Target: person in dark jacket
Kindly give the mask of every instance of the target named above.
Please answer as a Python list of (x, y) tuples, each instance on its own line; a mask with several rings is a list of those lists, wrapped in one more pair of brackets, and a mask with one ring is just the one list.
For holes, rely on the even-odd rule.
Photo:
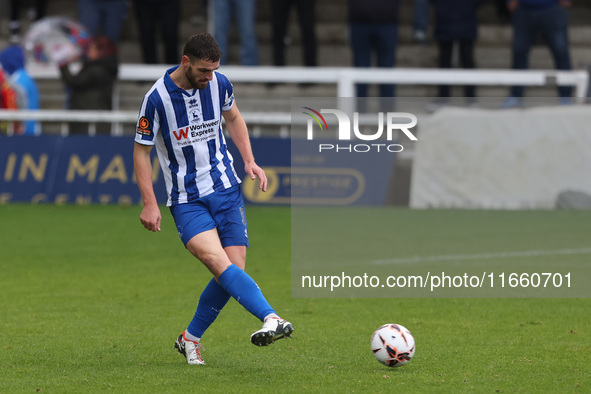
[[(457, 45), (459, 49), (459, 64), (461, 68), (470, 69), (475, 68), (474, 51), (474, 46), (478, 33), (478, 20), (477, 15), (478, 9), (484, 0), (431, 0), (435, 10), (435, 22), (434, 37), (438, 45), (439, 51), (439, 55), (438, 64), (439, 68), (452, 68), (452, 57), (454, 45)], [(475, 102), (476, 90), (474, 85), (464, 86), (464, 93), (469, 103)], [(439, 101), (444, 102), (450, 95), (450, 85), (440, 85), (438, 91)]]
[[(350, 33), (350, 37), (353, 56), (353, 63), (355, 67), (371, 67), (373, 54), (377, 60), (377, 67), (390, 68), (394, 67), (396, 62), (396, 49), (398, 41), (398, 29), (400, 0), (348, 0)], [(395, 97), (395, 88), (393, 84), (381, 84), (380, 89), (380, 97)], [(357, 97), (367, 97), (367, 84), (357, 84)]]
[[(68, 108), (74, 110), (111, 110), (114, 85), (117, 79), (118, 69), (117, 47), (111, 40), (104, 36), (97, 36), (90, 40), (85, 60), (79, 73), (75, 75), (71, 73), (67, 64), (60, 66), (60, 71), (63, 82), (70, 91), (69, 104)], [(88, 129), (79, 124), (70, 124), (70, 132), (77, 133), (84, 133)], [(103, 124), (97, 124), (97, 132), (108, 133), (111, 127), (107, 122)]]

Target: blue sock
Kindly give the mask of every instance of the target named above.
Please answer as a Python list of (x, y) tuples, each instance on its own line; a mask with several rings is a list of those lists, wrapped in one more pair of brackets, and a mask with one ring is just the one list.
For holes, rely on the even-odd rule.
[(251, 277), (237, 266), (232, 264), (219, 276), (218, 280), (220, 285), (247, 310), (262, 321), (268, 315), (275, 312), (263, 295), (260, 289)]
[(228, 301), (231, 296), (213, 277), (202, 293), (194, 316), (187, 329), (190, 334), (196, 337), (201, 338), (208, 327), (212, 324)]

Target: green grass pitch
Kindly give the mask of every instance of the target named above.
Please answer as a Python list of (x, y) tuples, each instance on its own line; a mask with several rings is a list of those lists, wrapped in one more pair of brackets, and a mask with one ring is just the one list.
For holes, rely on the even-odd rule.
[[(167, 208), (163, 208), (162, 233), (148, 233), (139, 222), (140, 207), (27, 205), (0, 205), (0, 392), (216, 392), (233, 393), (256, 392), (378, 392), (591, 392), (591, 303), (589, 299), (494, 299), (442, 298), (336, 299), (290, 298), (290, 209), (281, 207), (247, 207), (251, 242), (246, 269), (257, 282), (272, 305), (295, 325), (294, 337), (262, 349), (249, 343), (249, 335), (261, 324), (232, 300), (203, 338), (205, 366), (188, 366), (172, 345), (192, 317), (199, 293), (211, 276), (182, 246)], [(417, 352), (408, 365), (393, 369), (382, 366), (373, 357), (369, 344), (371, 333), (383, 323), (399, 323), (409, 328), (416, 338)], [(429, 215), (429, 211), (418, 211), (408, 223), (398, 223), (411, 229), (418, 215)], [(587, 212), (573, 216), (573, 220), (587, 221), (587, 231), (591, 215)], [(452, 252), (459, 251), (471, 240), (462, 240), (462, 244), (445, 246)], [(458, 212), (458, 220), (469, 220), (470, 211)], [(486, 237), (486, 229), (476, 228), (473, 236)], [(422, 248), (427, 255), (430, 242), (426, 240)]]

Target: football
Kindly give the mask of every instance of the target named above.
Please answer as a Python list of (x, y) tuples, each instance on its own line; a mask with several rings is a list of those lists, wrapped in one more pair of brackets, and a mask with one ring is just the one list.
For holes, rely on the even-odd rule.
[(385, 324), (376, 330), (371, 337), (371, 346), (373, 354), (378, 361), (388, 367), (398, 367), (408, 363), (415, 353), (415, 339), (408, 329), (401, 325), (397, 324)]

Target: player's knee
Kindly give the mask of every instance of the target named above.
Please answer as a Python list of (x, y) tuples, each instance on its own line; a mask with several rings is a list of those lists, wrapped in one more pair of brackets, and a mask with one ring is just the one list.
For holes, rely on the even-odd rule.
[(191, 253), (204, 264), (207, 266), (211, 265), (216, 263), (216, 261), (218, 258), (216, 254), (211, 252), (197, 249), (192, 249), (194, 250), (190, 250)]
[(224, 248), (227, 255), (231, 262), (243, 270), (245, 269), (246, 253), (246, 246), (230, 246), (225, 248)]
[(232, 264), (226, 256), (213, 253), (200, 251), (202, 252), (194, 253), (194, 256), (198, 258), (208, 269), (216, 278)]

